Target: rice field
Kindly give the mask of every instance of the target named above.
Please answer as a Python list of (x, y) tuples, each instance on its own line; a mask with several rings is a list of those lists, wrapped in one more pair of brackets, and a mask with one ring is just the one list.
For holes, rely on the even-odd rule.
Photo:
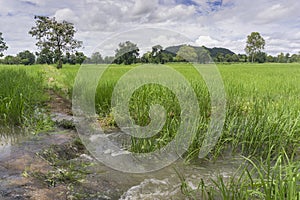
[[(213, 160), (229, 154), (243, 156), (247, 164), (241, 167), (241, 172), (227, 182), (220, 176), (218, 180), (213, 180), (214, 185), (208, 185), (199, 179), (198, 190), (190, 189), (182, 176), (182, 192), (192, 199), (249, 199), (300, 199), (300, 120), (300, 64), (269, 64), (219, 64), (218, 68), (222, 76), (226, 93), (227, 106), (225, 122), (220, 139), (205, 159)], [(31, 127), (36, 125), (40, 121), (40, 116), (34, 117), (39, 110), (44, 108), (45, 94), (45, 89), (53, 89), (71, 100), (74, 81), (80, 66), (65, 66), (60, 71), (51, 66), (14, 67), (0, 66), (0, 81), (1, 85), (0, 102), (0, 125), (7, 125)], [(148, 125), (151, 121), (149, 114), (150, 104), (161, 104), (166, 110), (166, 122), (160, 132), (151, 138), (144, 139), (132, 137), (131, 143), (125, 147), (132, 152), (151, 152), (168, 144), (175, 136), (181, 120), (181, 109), (180, 104), (173, 91), (153, 83), (139, 88), (133, 94), (129, 102), (129, 109), (130, 115), (136, 124), (142, 126)], [(188, 150), (184, 155), (187, 163), (196, 161), (203, 139), (203, 133), (207, 132), (211, 111), (210, 94), (202, 78), (190, 64), (178, 63), (171, 63), (167, 65), (183, 75), (189, 82), (195, 92), (199, 105), (200, 112), (196, 135), (190, 143)], [(113, 91), (119, 79), (137, 66), (111, 65), (104, 73), (97, 87), (97, 92), (95, 96), (95, 108), (100, 120), (110, 126), (117, 126), (114, 116), (114, 109), (111, 105)], [(104, 66), (98, 64), (95, 68)]]

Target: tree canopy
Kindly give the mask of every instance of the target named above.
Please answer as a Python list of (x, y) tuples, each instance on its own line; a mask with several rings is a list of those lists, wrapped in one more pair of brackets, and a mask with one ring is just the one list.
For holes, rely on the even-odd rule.
[(74, 39), (74, 35), (76, 31), (73, 24), (66, 21), (58, 22), (55, 18), (51, 18), (43, 16), (35, 16), (35, 26), (30, 29), (29, 33), (39, 41), (36, 44), (42, 51), (46, 49), (48, 51), (52, 52), (54, 56), (54, 60), (58, 63), (57, 68), (62, 68), (62, 63), (63, 53), (73, 51), (78, 48), (82, 47), (82, 42)]
[(31, 52), (28, 50), (24, 50), (26, 51), (23, 51), (17, 54), (17, 57), (20, 58), (20, 63), (26, 65), (31, 65), (35, 63), (35, 55)]
[[(261, 35), (257, 32), (252, 32), (251, 34), (247, 36), (247, 40), (246, 44), (245, 51), (251, 58), (251, 62), (254, 62), (254, 58), (257, 54), (263, 50), (265, 45), (265, 41)], [(261, 55), (260, 56), (261, 58)]]
[(120, 64), (122, 64), (129, 65), (137, 62), (137, 58), (139, 55), (139, 49), (137, 46), (137, 44), (135, 44), (129, 41), (124, 42), (126, 43), (120, 43), (118, 49), (116, 49), (115, 54), (115, 63)]
[(0, 32), (0, 58), (1, 56), (2, 58), (3, 54), (2, 52), (8, 49), (8, 47), (5, 42), (2, 36), (2, 32)]

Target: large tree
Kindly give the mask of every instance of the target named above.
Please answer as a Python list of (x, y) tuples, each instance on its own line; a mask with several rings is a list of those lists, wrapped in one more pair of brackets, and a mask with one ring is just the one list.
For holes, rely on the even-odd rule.
[(252, 64), (254, 62), (254, 58), (256, 54), (260, 53), (264, 48), (265, 44), (265, 40), (264, 39), (260, 34), (261, 33), (256, 32), (252, 32), (251, 34), (247, 36), (247, 40), (246, 44), (245, 51), (249, 56), (251, 59)]
[(2, 51), (3, 53), (3, 51), (7, 50), (8, 47), (5, 42), (2, 36), (2, 34), (0, 31), (0, 57), (4, 56), (3, 55)]
[(119, 45), (119, 49), (116, 50), (115, 58), (115, 62), (118, 64), (120, 64), (124, 63), (125, 65), (129, 65), (137, 62), (137, 58), (139, 55), (139, 49), (137, 46), (137, 44), (135, 44), (129, 41), (124, 42), (126, 43), (120, 43)]
[(74, 39), (74, 35), (76, 31), (73, 24), (66, 21), (58, 22), (55, 18), (51, 18), (43, 16), (35, 16), (35, 26), (31, 28), (29, 32), (34, 38), (35, 36), (38, 41), (36, 44), (41, 50), (47, 49), (54, 53), (54, 58), (57, 63), (57, 68), (62, 68), (62, 62), (63, 54), (67, 52), (72, 52), (78, 48), (82, 47), (82, 42)]

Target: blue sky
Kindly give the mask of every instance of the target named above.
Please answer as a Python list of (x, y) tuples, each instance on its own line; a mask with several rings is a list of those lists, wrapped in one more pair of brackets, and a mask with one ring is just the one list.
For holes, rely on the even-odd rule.
[[(97, 45), (112, 35), (118, 33), (128, 30), (146, 27), (153, 27), (171, 30), (181, 33), (189, 37), (194, 45), (204, 45), (210, 47), (223, 47), (228, 48), (237, 53), (244, 53), (246, 36), (253, 31), (258, 31), (265, 39), (267, 44), (265, 50), (268, 53), (275, 55), (281, 52), (299, 53), (300, 49), (300, 5), (297, 0), (222, 0), (155, 0), (151, 1), (145, 0), (62, 0), (58, 1), (42, 0), (0, 0), (0, 30), (9, 47), (8, 51), (4, 52), (5, 55), (14, 54), (26, 49), (33, 51), (37, 51), (35, 44), (36, 41), (27, 33), (34, 24), (34, 15), (44, 15), (54, 17), (59, 20), (66, 20), (74, 23), (77, 30), (76, 38), (84, 42), (84, 49), (81, 50), (89, 56)], [(161, 41), (154, 40), (163, 44), (168, 44), (168, 38), (161, 36)]]

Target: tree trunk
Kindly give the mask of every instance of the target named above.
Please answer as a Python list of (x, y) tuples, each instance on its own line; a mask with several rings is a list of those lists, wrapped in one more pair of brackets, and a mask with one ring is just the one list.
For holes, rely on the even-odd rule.
[(60, 57), (57, 65), (57, 69), (61, 69), (62, 67), (62, 59)]

